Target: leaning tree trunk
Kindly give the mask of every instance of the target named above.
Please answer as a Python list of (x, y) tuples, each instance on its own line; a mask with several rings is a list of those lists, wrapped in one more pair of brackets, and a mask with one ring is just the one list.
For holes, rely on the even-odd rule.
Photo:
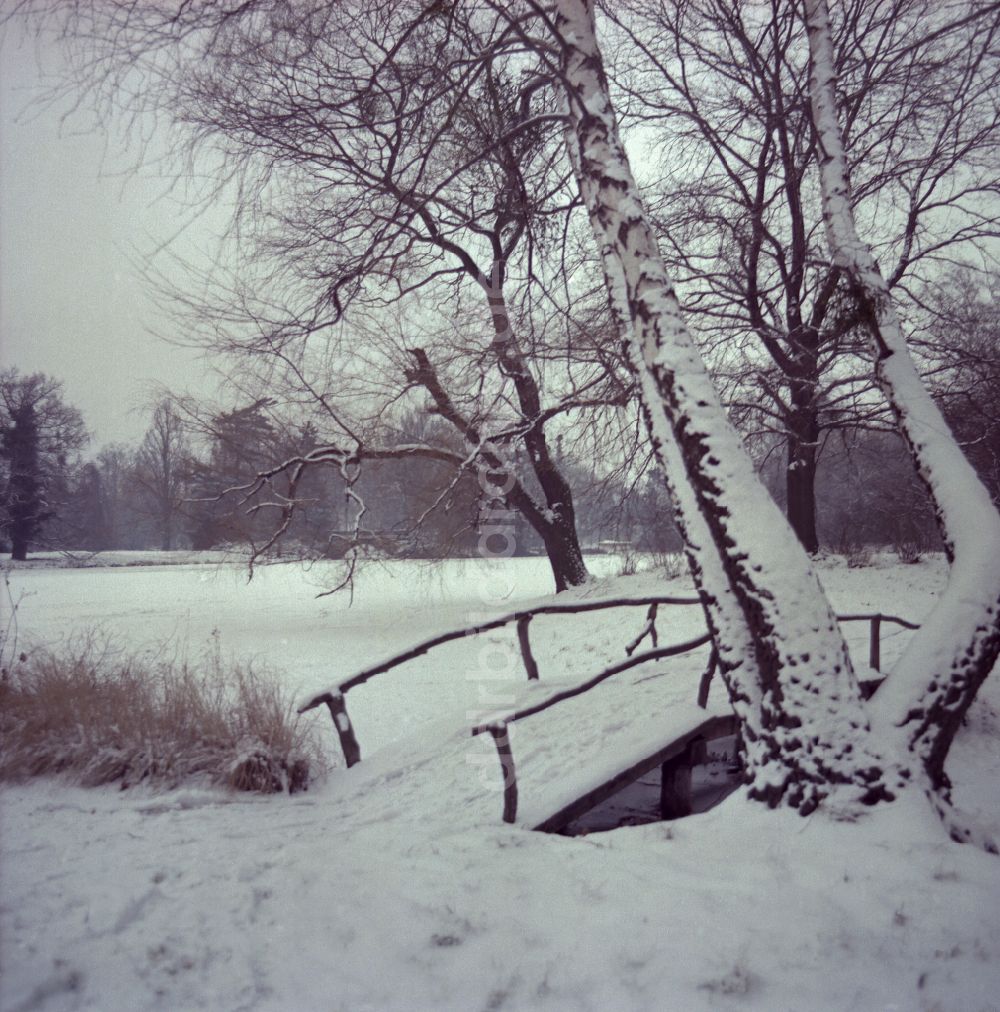
[(542, 539), (555, 582), (557, 593), (573, 587), (579, 587), (586, 583), (590, 578), (583, 556), (573, 515), (571, 501), (566, 508), (559, 510), (550, 522), (535, 527)]
[[(459, 432), (477, 455), (491, 484), (490, 474), (503, 474), (506, 478), (502, 498), (514, 509), (520, 512), (542, 540), (550, 564), (557, 593), (585, 583), (589, 578), (578, 540), (572, 496), (569, 486), (550, 457), (544, 434), (531, 436), (531, 442), (526, 443), (546, 499), (545, 504), (539, 504), (513, 473), (511, 465), (503, 459), (499, 450), (484, 444), (479, 431), (459, 410), (441, 382), (425, 350), (416, 348), (409, 351), (415, 365), (408, 372), (407, 379), (423, 386), (434, 402), (436, 412)], [(529, 377), (536, 396), (536, 405), (531, 417), (537, 418), (540, 411), (533, 377)]]
[(524, 428), (521, 439), (545, 502), (545, 509), (524, 513), (542, 540), (553, 571), (557, 592), (586, 583), (589, 577), (579, 543), (572, 490), (551, 453), (542, 419), (541, 397), (538, 385), (513, 331), (503, 291), (503, 264), (496, 263), (490, 279), (479, 277), (487, 296), (494, 328), (493, 348), (501, 372), (513, 381)]
[(583, 558), (571, 512), (568, 520), (561, 510), (557, 511), (539, 505), (516, 479), (505, 497), (509, 504), (520, 512), (542, 540), (553, 576), (557, 593), (585, 584), (590, 577)]
[(859, 688), (842, 636), (806, 554), (790, 534), (785, 519), (757, 477), (751, 461), (727, 416), (685, 324), (621, 142), (596, 37), (592, 0), (558, 0), (554, 25), (562, 53), (560, 75), (569, 103), (568, 145), (603, 261), (609, 294), (654, 450), (666, 474), (701, 593), (712, 621), (722, 669), (747, 742), (751, 797), (809, 812), (838, 786), (851, 786), (854, 796), (868, 803), (890, 797), (899, 772), (874, 751)]
[(800, 343), (806, 345), (794, 361), (795, 374), (790, 377), (790, 408), (786, 417), (787, 458), (786, 463), (786, 510), (789, 523), (807, 553), (815, 554), (819, 547), (816, 519), (817, 508), (815, 491), (819, 432), (819, 419), (816, 395), (818, 384), (818, 372), (814, 347), (816, 342), (815, 333), (803, 330)]
[[(887, 733), (902, 734), (905, 747), (920, 757), (940, 813), (948, 820), (948, 780), (943, 766), (959, 723), (1000, 654), (1000, 516), (976, 473), (963, 454), (917, 372), (893, 306), (890, 291), (868, 246), (861, 241), (854, 217), (844, 148), (837, 116), (833, 51), (827, 0), (806, 0), (805, 6), (811, 56), (810, 83), (812, 110), (819, 149), (823, 212), (831, 255), (849, 278), (869, 332), (877, 382), (896, 417), (919, 474), (932, 497), (939, 529), (951, 564), (947, 587), (873, 701), (876, 718)], [(952, 834), (965, 839), (972, 834), (951, 821)]]

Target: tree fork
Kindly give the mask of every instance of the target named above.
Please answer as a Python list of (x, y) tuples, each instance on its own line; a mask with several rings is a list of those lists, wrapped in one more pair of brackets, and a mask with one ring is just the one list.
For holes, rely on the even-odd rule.
[(920, 758), (932, 791), (949, 791), (944, 766), (957, 727), (1000, 654), (1000, 515), (921, 380), (912, 359), (887, 285), (871, 252), (859, 235), (853, 212), (845, 152), (837, 114), (832, 36), (826, 0), (805, 0), (805, 11), (810, 50), (810, 98), (819, 154), (821, 197), (828, 244), (834, 261), (848, 275), (853, 292), (863, 308), (875, 361), (875, 375), (934, 503), (937, 520), (951, 563), (948, 583), (933, 612), (917, 631), (881, 690), (873, 699), (873, 711), (886, 733), (903, 738), (901, 744)]
[(595, 32), (593, 4), (587, 0), (559, 0), (554, 29), (562, 50), (561, 78), (567, 90), (572, 126), (567, 140), (604, 265), (609, 295), (655, 451), (663, 466), (719, 649), (720, 667), (746, 734), (752, 793), (771, 804), (787, 804), (803, 812), (811, 810), (838, 784), (854, 784), (860, 800), (871, 801), (892, 792), (878, 789), (885, 764), (873, 747), (859, 688), (844, 642), (807, 557), (797, 544), (775, 536), (786, 522), (761, 484), (726, 415), (685, 324), (620, 140)]

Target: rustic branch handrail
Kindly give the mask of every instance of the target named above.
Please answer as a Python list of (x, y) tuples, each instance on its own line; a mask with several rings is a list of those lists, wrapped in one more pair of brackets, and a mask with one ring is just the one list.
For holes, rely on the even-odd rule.
[(891, 622), (907, 629), (916, 630), (920, 626), (897, 616), (877, 613), (838, 615), (838, 622), (865, 621), (870, 621), (869, 660), (869, 667), (881, 671), (881, 622)]
[[(556, 694), (545, 701), (505, 717), (479, 725), (472, 730), (473, 736), (488, 731), (496, 736), (505, 730), (507, 723), (539, 712), (566, 699), (582, 694), (615, 674), (647, 662), (674, 656), (693, 650), (710, 642), (710, 634), (706, 633), (692, 640), (639, 654), (631, 654), (648, 635), (656, 645), (655, 621), (658, 604), (691, 606), (702, 603), (698, 597), (653, 596), (640, 598), (613, 598), (600, 601), (553, 604), (517, 610), (480, 624), (439, 634), (358, 673), (333, 687), (314, 694), (297, 710), (300, 714), (323, 704), (328, 705), (348, 767), (361, 760), (360, 748), (346, 710), (344, 695), (348, 690), (448, 642), (477, 635), (515, 623), (522, 659), (528, 679), (539, 679), (538, 664), (531, 650), (529, 628), (531, 620), (538, 615), (557, 614), (575, 614), (625, 607), (648, 606), (646, 623), (638, 637), (627, 646), (628, 659), (603, 670), (580, 685)], [(869, 661), (872, 668), (880, 670), (881, 623), (888, 622), (913, 630), (920, 626), (900, 617), (879, 613), (837, 615), (839, 622), (866, 621), (871, 623)], [(708, 666), (701, 679), (698, 694), (699, 705), (705, 709), (711, 679), (719, 663), (713, 649)], [(875, 680), (864, 683), (868, 697), (881, 682)], [(512, 775), (513, 757), (508, 755)]]
[[(631, 656), (626, 660), (610, 666), (586, 681), (574, 687), (560, 691), (544, 701), (476, 726), (470, 731), (473, 737), (540, 712), (565, 700), (584, 693), (613, 675), (647, 662), (674, 656), (691, 651), (711, 641), (711, 636), (707, 633), (695, 639)], [(917, 629), (919, 626), (899, 617), (873, 613), (838, 616), (838, 621), (871, 621), (873, 632), (878, 630), (882, 622), (890, 621), (910, 629)], [(708, 673), (714, 671), (717, 666), (717, 656), (713, 648), (709, 663)], [(705, 706), (700, 697), (704, 694), (707, 702), (707, 691), (699, 690), (699, 705)], [(872, 640), (873, 646), (877, 648), (877, 640)]]
[(516, 774), (509, 736), (506, 724), (501, 723), (490, 728), (490, 732), (494, 740), (497, 750), (503, 778), (504, 804), (502, 818), (505, 823), (512, 824), (516, 818), (518, 802), (518, 792)]
[(851, 621), (871, 621), (876, 619), (887, 622), (892, 622), (908, 629), (915, 630), (920, 628), (919, 624), (911, 622), (900, 617), (881, 613), (861, 613), (855, 614), (837, 615), (838, 622)]
[(605, 669), (583, 683), (556, 693), (546, 700), (477, 726), (472, 729), (472, 737), (497, 728), (538, 713), (569, 698), (580, 695), (616, 674), (647, 662), (674, 656), (691, 651), (710, 642), (711, 638), (710, 634), (706, 633), (695, 639), (638, 654)]
[(346, 765), (349, 768), (361, 760), (360, 748), (351, 722), (346, 710), (346, 705), (343, 695), (338, 692), (328, 692), (321, 695), (315, 705), (325, 703), (328, 707), (340, 742)]
[[(443, 644), (496, 629), (512, 623), (522, 623), (523, 634), (519, 631), (519, 638), (523, 646), (527, 636), (526, 626), (535, 616), (551, 614), (575, 614), (620, 607), (650, 606), (654, 604), (695, 605), (702, 603), (699, 598), (654, 596), (639, 598), (617, 598), (600, 601), (545, 605), (511, 612), (483, 623), (439, 634), (387, 659), (361, 671), (335, 686), (314, 695), (297, 710), (300, 714), (323, 703), (327, 695), (338, 693), (342, 694), (374, 677), (408, 661), (416, 658)], [(530, 678), (532, 669), (526, 665)]]
[(627, 656), (631, 656), (646, 637), (650, 638), (653, 648), (658, 648), (658, 636), (656, 628), (656, 623), (658, 607), (658, 603), (654, 603), (649, 606), (646, 623), (639, 635), (626, 647), (625, 651)]

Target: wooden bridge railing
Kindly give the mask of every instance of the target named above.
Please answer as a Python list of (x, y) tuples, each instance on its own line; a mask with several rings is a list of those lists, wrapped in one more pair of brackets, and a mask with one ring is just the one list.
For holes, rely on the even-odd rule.
[(701, 605), (698, 597), (652, 596), (639, 598), (617, 598), (591, 602), (556, 603), (511, 612), (485, 622), (439, 634), (357, 673), (336, 685), (312, 696), (297, 709), (300, 714), (324, 704), (329, 708), (348, 768), (361, 760), (360, 748), (346, 709), (345, 694), (351, 689), (410, 660), (417, 658), (444, 644), (515, 624), (522, 661), (528, 680), (538, 680), (539, 668), (531, 648), (529, 630), (532, 619), (540, 615), (577, 614), (623, 607), (648, 607), (647, 624), (627, 650), (631, 654), (646, 635), (651, 635), (655, 646), (655, 620), (657, 607), (662, 604), (684, 606)]
[(889, 622), (910, 630), (918, 629), (919, 625), (897, 616), (878, 613), (871, 614), (864, 613), (858, 614), (838, 615), (838, 622), (868, 621), (870, 625), (869, 650), (869, 666), (876, 671), (881, 671), (881, 626), (883, 622)]
[[(510, 724), (548, 709), (566, 700), (585, 693), (613, 675), (648, 661), (686, 653), (710, 641), (710, 636), (706, 634), (698, 638), (669, 647), (656, 649), (610, 666), (579, 685), (556, 693), (543, 701), (475, 726), (470, 730), (473, 737), (487, 732), (493, 737), (500, 761), (504, 790), (503, 820), (512, 824), (516, 818), (518, 799), (516, 772), (508, 728)], [(621, 788), (636, 770), (644, 771), (662, 762), (665, 756), (681, 761), (679, 769), (671, 767), (670, 776), (682, 773), (688, 746), (704, 740), (700, 727), (663, 746), (655, 756), (619, 774), (591, 793), (587, 800), (602, 799)], [(899, 617), (880, 613), (838, 615), (838, 622), (868, 621), (870, 625), (869, 662), (871, 668), (880, 672), (881, 651), (880, 646), (882, 622), (890, 622), (915, 631), (919, 626)], [(713, 646), (708, 665), (699, 685), (698, 704), (704, 710), (707, 705), (709, 684), (717, 665), (717, 654)], [(869, 699), (883, 679), (861, 680), (864, 697)], [(735, 722), (728, 718), (714, 729), (734, 734)], [(580, 801), (559, 815), (578, 814), (585, 810)], [(554, 817), (538, 828), (549, 828), (561, 823)], [(715, 726), (710, 720), (703, 727)], [(664, 778), (668, 765), (664, 762)]]
[[(529, 630), (532, 619), (540, 615), (578, 614), (624, 607), (647, 607), (646, 623), (636, 638), (626, 647), (627, 659), (609, 667), (572, 689), (562, 690), (540, 703), (473, 728), (473, 736), (488, 731), (496, 740), (502, 767), (514, 769), (505, 725), (534, 714), (587, 691), (614, 675), (639, 665), (692, 651), (710, 642), (708, 633), (684, 642), (661, 648), (657, 646), (656, 619), (659, 605), (689, 606), (702, 604), (698, 597), (653, 596), (638, 598), (617, 598), (600, 601), (542, 605), (505, 614), (489, 621), (439, 634), (355, 674), (336, 685), (312, 696), (297, 709), (300, 714), (324, 704), (328, 706), (348, 768), (361, 761), (361, 750), (346, 708), (345, 695), (350, 689), (444, 644), (515, 624), (522, 661), (528, 680), (539, 680), (539, 668), (531, 648)], [(881, 623), (888, 622), (916, 630), (917, 625), (896, 616), (874, 613), (837, 616), (840, 622), (866, 621), (870, 623), (869, 663), (873, 669), (880, 670)], [(714, 648), (699, 686), (698, 704), (705, 709), (711, 679), (718, 664)], [(648, 635), (655, 649), (635, 654), (635, 650)], [(506, 740), (507, 760), (501, 750), (501, 739)], [(868, 686), (870, 695), (879, 683), (877, 679)]]

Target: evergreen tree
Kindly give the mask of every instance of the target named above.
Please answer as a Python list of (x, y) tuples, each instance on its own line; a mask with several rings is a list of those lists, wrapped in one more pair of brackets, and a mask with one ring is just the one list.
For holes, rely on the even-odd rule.
[(38, 543), (48, 523), (58, 515), (64, 495), (77, 454), (88, 438), (79, 410), (63, 402), (62, 383), (41, 373), (21, 376), (16, 368), (0, 371), (0, 528), (10, 543), (12, 560), (25, 560), (31, 545)]

